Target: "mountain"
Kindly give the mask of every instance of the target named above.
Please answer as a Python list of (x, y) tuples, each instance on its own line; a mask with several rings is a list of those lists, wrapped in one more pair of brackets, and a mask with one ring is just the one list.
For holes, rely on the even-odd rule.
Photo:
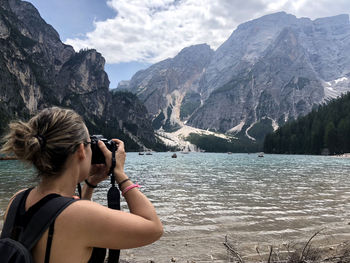
[[(217, 50), (213, 51), (206, 45), (193, 46), (185, 49), (172, 59), (168, 59), (155, 64), (143, 71), (136, 73), (130, 81), (123, 84), (123, 88), (129, 90), (137, 95), (153, 116), (153, 124), (156, 129), (171, 131), (187, 125), (201, 129), (247, 137), (253, 140), (258, 139), (262, 140), (266, 133), (291, 120), (308, 113), (319, 104), (350, 90), (350, 25), (348, 15), (341, 15), (313, 20), (306, 18), (299, 18), (281, 11), (241, 24)], [(179, 67), (187, 74), (168, 74)], [(198, 56), (198, 48), (204, 53)], [(175, 68), (175, 62), (182, 63)], [(259, 131), (263, 126), (266, 131)], [(184, 55), (188, 57), (180, 60)]]
[(167, 131), (171, 131), (177, 128), (181, 125), (181, 120), (187, 117), (196, 109), (190, 106), (195, 105), (200, 106), (200, 94), (198, 93), (199, 85), (199, 79), (202, 74), (204, 69), (208, 66), (214, 52), (208, 45), (202, 44), (185, 48), (175, 57), (171, 59), (167, 59), (149, 67), (148, 69), (137, 72), (130, 81), (119, 84), (118, 89), (126, 89), (136, 94), (148, 109), (149, 113), (156, 117), (153, 122), (154, 128), (158, 129), (162, 127)]
[(41, 109), (53, 105), (72, 108), (83, 116), (91, 133), (101, 133), (107, 136), (117, 136), (127, 141), (126, 145), (131, 149), (137, 150), (141, 147), (146, 146), (150, 147), (157, 143), (146, 108), (142, 104), (136, 97), (131, 94), (120, 92), (109, 92), (109, 82), (107, 74), (104, 70), (105, 60), (96, 50), (82, 50), (76, 53), (72, 47), (61, 42), (58, 34), (53, 27), (47, 24), (41, 17), (33, 5), (27, 2), (18, 0), (0, 0), (0, 108), (1, 134), (10, 120), (16, 118), (27, 119)]

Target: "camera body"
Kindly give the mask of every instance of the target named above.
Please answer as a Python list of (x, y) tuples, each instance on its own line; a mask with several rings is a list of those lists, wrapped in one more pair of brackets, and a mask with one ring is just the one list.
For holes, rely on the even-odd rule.
[(110, 151), (112, 152), (117, 150), (117, 146), (115, 142), (113, 140), (109, 140), (103, 137), (103, 135), (94, 135), (90, 136), (91, 141), (91, 145), (92, 155), (91, 164), (105, 164), (105, 157), (100, 149), (98, 145), (98, 142), (99, 140), (103, 142)]

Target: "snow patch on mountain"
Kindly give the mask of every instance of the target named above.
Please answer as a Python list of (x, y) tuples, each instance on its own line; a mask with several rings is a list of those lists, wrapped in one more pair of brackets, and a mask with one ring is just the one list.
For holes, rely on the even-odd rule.
[(185, 140), (191, 133), (194, 133), (200, 135), (211, 135), (222, 138), (223, 139), (229, 140), (235, 137), (219, 133), (212, 132), (207, 130), (200, 129), (185, 125), (183, 125), (180, 129), (174, 132), (165, 132), (161, 130), (156, 131), (158, 138), (162, 140), (166, 145), (170, 146), (177, 147), (181, 150), (186, 151), (199, 151), (199, 150), (196, 146)]
[(337, 79), (331, 81), (325, 82), (324, 83), (325, 100), (339, 97), (341, 94), (346, 93), (350, 91), (350, 78), (344, 76)]

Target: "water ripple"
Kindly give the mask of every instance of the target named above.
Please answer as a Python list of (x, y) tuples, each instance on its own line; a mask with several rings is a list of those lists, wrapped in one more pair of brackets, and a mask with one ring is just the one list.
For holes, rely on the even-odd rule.
[[(194, 237), (202, 242), (204, 249), (227, 234), (235, 236), (244, 244), (248, 244), (278, 239), (288, 239), (306, 237), (326, 226), (335, 235), (349, 238), (350, 230), (348, 226), (350, 213), (350, 181), (348, 177), (350, 169), (350, 160), (337, 158), (319, 156), (277, 155), (267, 155), (263, 158), (257, 158), (257, 154), (216, 154), (204, 153), (179, 154), (177, 159), (171, 158), (171, 153), (155, 153), (150, 156), (140, 156), (135, 153), (127, 153), (126, 171), (132, 180), (143, 185), (141, 189), (152, 201), (164, 225), (165, 233), (158, 246), (168, 246), (169, 237), (175, 240), (186, 240)], [(0, 168), (0, 213), (2, 214), (11, 195), (18, 190), (32, 184), (32, 170), (26, 170), (15, 161), (3, 161)], [(106, 192), (109, 186), (107, 180), (96, 189), (94, 200), (106, 205)], [(121, 208), (126, 209), (126, 204), (123, 200)], [(143, 252), (147, 254), (147, 248)]]

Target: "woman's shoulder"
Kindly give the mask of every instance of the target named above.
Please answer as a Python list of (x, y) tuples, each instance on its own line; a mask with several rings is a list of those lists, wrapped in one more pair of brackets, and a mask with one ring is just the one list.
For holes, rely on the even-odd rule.
[(127, 224), (136, 217), (139, 217), (132, 214), (123, 211), (111, 209), (105, 206), (95, 202), (87, 200), (78, 200), (70, 205), (63, 211), (59, 217), (61, 224), (68, 226), (73, 231), (86, 231), (92, 233), (95, 231), (99, 231), (103, 228), (107, 228), (109, 232), (113, 229), (115, 230), (121, 228), (123, 224)]
[[(87, 200), (77, 200), (64, 209), (55, 221), (55, 231), (62, 234), (67, 239), (73, 239), (81, 245), (85, 247), (95, 246), (96, 239), (102, 234), (107, 235), (112, 231), (116, 229), (115, 224), (119, 220), (115, 220), (119, 211), (111, 215), (111, 209), (97, 203)], [(101, 231), (102, 225), (109, 225), (109, 231)]]
[(92, 201), (88, 200), (83, 200), (79, 199), (81, 200), (77, 200), (68, 206), (62, 213), (62, 218), (64, 218), (68, 221), (69, 221), (71, 225), (75, 223), (75, 222), (79, 224), (79, 225), (84, 224), (86, 221), (88, 224), (93, 223), (94, 219), (101, 216), (109, 210), (111, 210), (102, 205)]

